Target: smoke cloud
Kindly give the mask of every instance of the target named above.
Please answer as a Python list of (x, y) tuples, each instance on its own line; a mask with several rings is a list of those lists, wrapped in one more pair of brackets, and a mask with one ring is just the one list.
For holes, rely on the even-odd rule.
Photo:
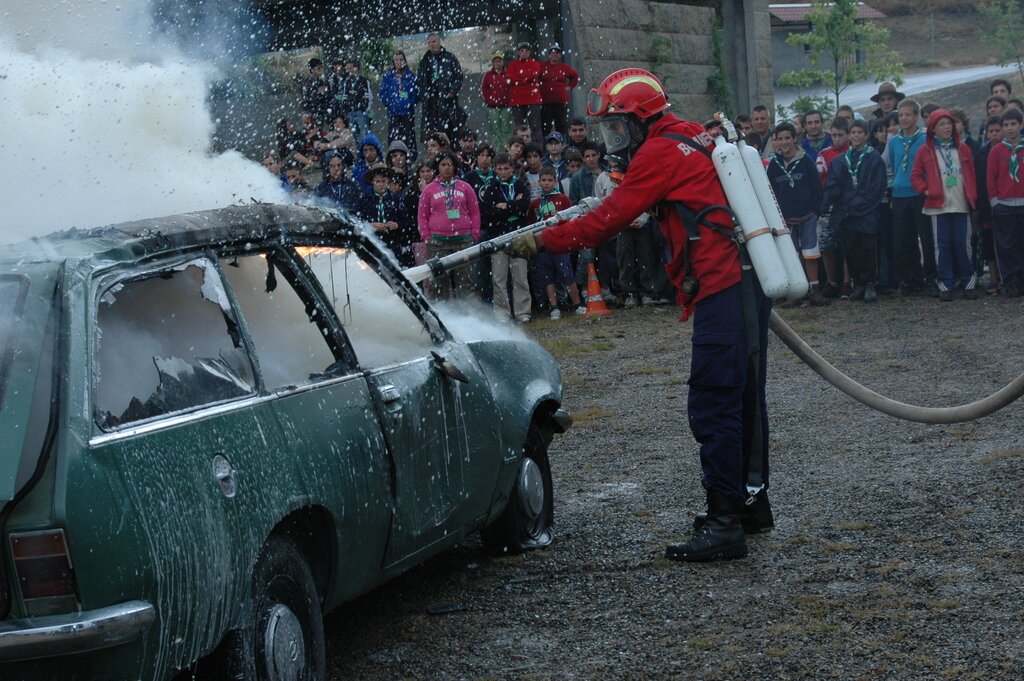
[[(0, 241), (9, 242), (74, 226), (86, 227), (228, 205), (253, 198), (273, 202), (287, 201), (277, 180), (264, 169), (235, 151), (214, 155), (209, 151), (214, 125), (206, 104), (209, 86), (217, 71), (210, 62), (194, 60), (154, 26), (150, 4), (144, 1), (54, 0), (30, 3), (10, 3), (0, 13), (0, 130), (0, 184), (3, 194)], [(207, 46), (217, 41), (195, 35), (195, 43)]]

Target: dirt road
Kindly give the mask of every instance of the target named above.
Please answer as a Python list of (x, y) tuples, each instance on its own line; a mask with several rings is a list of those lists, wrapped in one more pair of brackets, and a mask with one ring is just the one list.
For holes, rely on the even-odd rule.
[[(699, 566), (670, 563), (662, 557), (664, 543), (685, 536), (692, 513), (702, 507), (696, 446), (685, 424), (690, 325), (679, 323), (672, 307), (620, 311), (598, 322), (576, 318), (533, 323), (528, 331), (560, 358), (575, 427), (550, 450), (555, 481), (557, 538), (549, 549), (510, 559), (486, 559), (475, 538), (333, 614), (328, 621), (331, 678), (504, 679), (1019, 678), (1024, 649), (1021, 541), (1024, 536), (1022, 403), (979, 422), (941, 427), (900, 422), (869, 411), (823, 383), (773, 338), (771, 346), (768, 390), (773, 458), (771, 493), (777, 524), (773, 534), (750, 539), (750, 556), (743, 560)], [(967, 401), (992, 392), (1023, 370), (1024, 305), (1018, 298), (940, 303), (928, 298), (885, 297), (874, 306), (842, 301), (827, 308), (784, 311), (783, 316), (819, 351), (852, 376), (887, 395), (937, 407)]]

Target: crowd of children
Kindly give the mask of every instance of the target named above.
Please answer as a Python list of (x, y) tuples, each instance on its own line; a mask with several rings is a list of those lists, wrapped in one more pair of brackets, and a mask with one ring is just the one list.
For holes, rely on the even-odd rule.
[[(958, 290), (964, 299), (977, 299), (979, 289), (1012, 297), (1024, 294), (1024, 144), (1021, 140), (1022, 107), (1005, 79), (994, 81), (979, 139), (973, 139), (964, 109), (919, 104), (884, 82), (874, 99), (880, 106), (868, 120), (843, 105), (830, 122), (817, 110), (771, 127), (765, 106), (737, 118), (736, 127), (758, 150), (812, 287), (805, 298), (786, 305), (825, 305), (839, 297), (871, 303), (887, 293), (925, 293), (950, 302)], [(301, 134), (285, 119), (279, 125), (278, 150), (267, 154), (264, 164), (297, 199), (314, 199), (349, 210), (368, 222), (404, 268), (422, 259), (448, 254), (535, 222), (591, 196), (607, 196), (622, 177), (601, 146), (588, 139), (586, 120), (572, 119), (566, 135), (552, 127), (542, 140), (536, 140), (534, 121), (525, 120), (502, 145), (480, 140), (473, 130), (460, 131), (454, 144), (446, 132), (426, 132), (421, 150), (397, 136), (385, 146), (368, 130), (357, 140), (345, 115), (338, 113), (324, 129), (311, 122)], [(430, 288), (434, 297), (472, 297), (491, 304), (497, 317), (526, 324), (538, 311), (558, 320), (564, 312), (584, 313), (589, 266), (594, 264), (605, 303), (627, 307), (667, 304), (676, 297), (664, 273), (667, 254), (657, 221), (646, 214), (607, 244), (566, 257), (543, 254), (533, 263), (501, 253), (456, 271)], [(305, 184), (306, 169), (318, 163), (323, 178), (315, 187)], [(712, 135), (721, 132), (718, 120), (705, 124)]]
[[(965, 109), (917, 102), (903, 95), (890, 83), (883, 83), (873, 100), (880, 104), (870, 121), (842, 106), (825, 133), (822, 113), (813, 111), (769, 129), (756, 130), (753, 116), (736, 121), (748, 133), (746, 140), (761, 149), (767, 172), (813, 286), (803, 302), (824, 306), (837, 297), (874, 302), (884, 293), (926, 294), (948, 303), (958, 294), (969, 300), (977, 299), (981, 280), (986, 293), (1016, 297), (1024, 294), (1024, 187), (1021, 170), (1024, 154), (1020, 133), (1024, 104), (1011, 97), (1011, 83), (999, 78), (992, 83), (980, 139), (973, 139)], [(717, 134), (719, 123), (708, 122), (708, 129)]]

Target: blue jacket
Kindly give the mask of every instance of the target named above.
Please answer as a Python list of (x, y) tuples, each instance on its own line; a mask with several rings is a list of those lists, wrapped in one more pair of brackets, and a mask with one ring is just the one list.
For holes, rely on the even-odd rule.
[(777, 154), (773, 155), (768, 163), (766, 171), (784, 217), (788, 220), (792, 220), (818, 214), (822, 201), (822, 185), (814, 161), (801, 151), (793, 160), (786, 162)]
[(381, 143), (377, 137), (371, 133), (366, 133), (359, 142), (358, 153), (358, 159), (353, 169), (353, 178), (363, 192), (368, 193), (372, 192), (372, 185), (364, 182), (363, 177), (368, 169), (370, 164), (366, 162), (363, 151), (363, 147), (368, 144), (372, 144), (377, 150), (378, 155), (374, 163), (385, 163)]
[(359, 187), (352, 181), (346, 178), (334, 183), (328, 177), (318, 185), (314, 191), (316, 195), (324, 198), (339, 208), (344, 208), (350, 211), (355, 211), (360, 194)]
[[(876, 210), (885, 197), (887, 186), (885, 166), (879, 154), (866, 144), (860, 154), (850, 149), (847, 154), (839, 154), (829, 166), (824, 194), (823, 213), (831, 209), (831, 224), (834, 230), (840, 231), (848, 220), (847, 226), (860, 233), (877, 234)], [(853, 182), (852, 169), (856, 169), (857, 184)]]
[(925, 143), (926, 137), (924, 130), (918, 129), (911, 137), (904, 136), (902, 130), (888, 141), (883, 157), (888, 173), (893, 178), (892, 187), (892, 198), (910, 198), (918, 196), (911, 183), (911, 174), (918, 149)]
[(812, 162), (816, 160), (820, 151), (833, 145), (831, 134), (826, 132), (821, 142), (820, 146), (816, 149), (812, 142), (806, 137), (800, 141), (800, 145), (806, 154), (811, 158)]
[[(388, 71), (381, 81), (379, 93), (380, 98), (386, 107), (389, 117), (404, 116), (413, 116), (418, 94), (416, 75), (406, 66), (401, 73), (401, 77), (397, 76), (393, 69)], [(403, 99), (402, 92), (407, 95)]]

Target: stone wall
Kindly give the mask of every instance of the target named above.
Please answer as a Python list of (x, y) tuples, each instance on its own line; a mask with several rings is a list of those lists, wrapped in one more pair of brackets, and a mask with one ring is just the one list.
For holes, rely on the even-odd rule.
[[(712, 39), (716, 11), (709, 8), (640, 0), (605, 0), (598, 2), (583, 0), (567, 0), (570, 7), (573, 38), (579, 56), (576, 62), (581, 73), (581, 82), (577, 97), (581, 97), (610, 73), (622, 68), (637, 67), (653, 70), (664, 83), (674, 112), (690, 120), (706, 120), (716, 108), (714, 97), (708, 93), (707, 80), (715, 70)], [(657, 37), (662, 39), (664, 48), (656, 49)]]

